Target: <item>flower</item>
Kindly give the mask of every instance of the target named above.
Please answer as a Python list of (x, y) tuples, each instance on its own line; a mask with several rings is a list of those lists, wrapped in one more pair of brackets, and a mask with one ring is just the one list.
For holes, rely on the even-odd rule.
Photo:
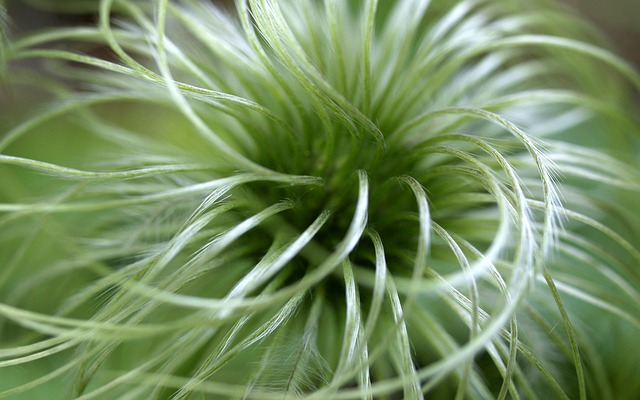
[(621, 59), (580, 39), (593, 37), (589, 30), (559, 11), (527, 2), (416, 0), (384, 2), (237, 0), (235, 13), (201, 1), (101, 1), (97, 27), (60, 27), (10, 40), (6, 53), (14, 64), (23, 59), (44, 60), (41, 71), (10, 69), (5, 80), (17, 90), (35, 85), (46, 100), (21, 122), (12, 124), (0, 140), (1, 205), (1, 364), (12, 380), (27, 369), (26, 383), (6, 385), (1, 395), (25, 394), (71, 381), (66, 395), (75, 398), (187, 398), (200, 394), (217, 398), (423, 398), (637, 398), (639, 385), (620, 387), (618, 367), (637, 383), (637, 361), (627, 353), (640, 333), (637, 204), (629, 198), (640, 190), (640, 172), (636, 169), (639, 126), (627, 110), (628, 86), (640, 89), (640, 76)]

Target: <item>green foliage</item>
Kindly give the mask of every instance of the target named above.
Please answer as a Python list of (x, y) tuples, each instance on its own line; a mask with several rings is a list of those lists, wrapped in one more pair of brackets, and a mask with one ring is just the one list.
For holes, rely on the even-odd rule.
[[(0, 160), (0, 396), (18, 398), (138, 399), (235, 398), (395, 399), (534, 398), (640, 399), (640, 361), (634, 354), (640, 332), (640, 208), (635, 200), (640, 190), (640, 129), (629, 97), (640, 89), (640, 75), (622, 60), (588, 41), (598, 40), (589, 28), (542, 1), (313, 1), (237, 0), (234, 13), (199, 0), (102, 0), (97, 26), (60, 27), (13, 38), (0, 54), (8, 56), (3, 115)], [(21, 67), (37, 59), (37, 68)]]

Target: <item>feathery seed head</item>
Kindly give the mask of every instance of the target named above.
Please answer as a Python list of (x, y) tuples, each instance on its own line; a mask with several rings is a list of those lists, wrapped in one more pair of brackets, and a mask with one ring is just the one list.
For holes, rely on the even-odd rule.
[[(340, 1), (236, 0), (234, 10), (221, 9), (204, 0), (101, 0), (97, 27), (59, 27), (14, 38), (0, 55), (11, 55), (6, 82), (18, 92), (34, 85), (48, 98), (19, 123), (4, 124), (0, 144), (0, 366), (0, 396), (37, 396), (52, 388), (75, 398), (283, 398), (351, 399), (394, 398), (636, 398), (640, 387), (620, 387), (613, 370), (623, 364), (631, 382), (637, 378), (638, 362), (625, 356), (639, 332), (638, 205), (626, 198), (640, 191), (640, 172), (631, 166), (640, 143), (638, 121), (624, 109), (628, 85), (640, 90), (640, 75), (616, 56), (583, 41), (595, 37), (586, 27), (543, 2), (413, 0), (383, 1)], [(16, 67), (22, 59), (44, 59), (41, 71), (27, 71)], [(606, 154), (606, 146), (617, 152), (617, 159)]]

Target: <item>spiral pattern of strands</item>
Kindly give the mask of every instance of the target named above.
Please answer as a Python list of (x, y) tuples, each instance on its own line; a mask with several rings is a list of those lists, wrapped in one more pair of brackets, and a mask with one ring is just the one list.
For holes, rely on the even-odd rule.
[(640, 335), (640, 216), (639, 127), (630, 93), (640, 89), (640, 75), (619, 58), (589, 43), (604, 43), (588, 26), (541, 1), (359, 0), (237, 0), (234, 8), (221, 9), (204, 0), (102, 0), (96, 26), (59, 27), (6, 39), (1, 55), (7, 65), (3, 82), (15, 116), (1, 120), (0, 162), (0, 396), (24, 399), (279, 399), (288, 398), (339, 399), (640, 399), (640, 362), (631, 351)]

